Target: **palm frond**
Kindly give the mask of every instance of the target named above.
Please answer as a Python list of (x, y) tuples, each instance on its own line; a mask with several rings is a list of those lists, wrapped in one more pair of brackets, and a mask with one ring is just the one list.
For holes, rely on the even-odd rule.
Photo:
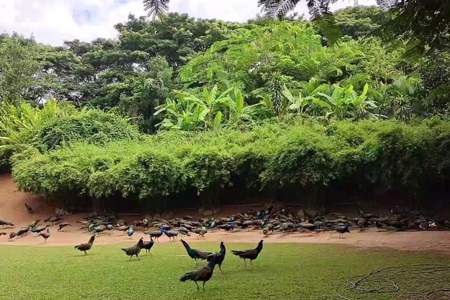
[(153, 18), (154, 19), (159, 18), (167, 13), (167, 12), (169, 8), (169, 4), (170, 0), (143, 0), (144, 8), (147, 12), (148, 16)]

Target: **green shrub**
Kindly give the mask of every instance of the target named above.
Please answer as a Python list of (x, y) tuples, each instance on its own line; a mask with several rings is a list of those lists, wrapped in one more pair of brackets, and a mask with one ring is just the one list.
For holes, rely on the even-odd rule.
[(0, 163), (4, 168), (8, 168), (10, 163), (9, 160), (13, 154), (23, 151), (29, 147), (36, 146), (36, 136), (44, 124), (58, 118), (72, 114), (76, 110), (73, 106), (66, 104), (59, 104), (53, 100), (48, 102), (41, 108), (32, 106), (28, 103), (23, 102), (16, 104), (5, 102), (0, 102)]
[(42, 108), (34, 107), (27, 103), (22, 102), (17, 105), (4, 102), (0, 104), (0, 168), (8, 169), (10, 163), (10, 159), (13, 155), (17, 155), (31, 148), (35, 148), (42, 152), (53, 150), (69, 143), (82, 142), (102, 145), (112, 141), (124, 139), (130, 140), (140, 138), (140, 134), (137, 128), (129, 123), (128, 120), (114, 113), (93, 109), (86, 109), (78, 110), (71, 105), (54, 101), (49, 101)]
[(409, 124), (396, 121), (336, 121), (326, 125), (313, 121), (294, 121), (289, 123), (265, 124), (246, 131), (226, 129), (198, 133), (168, 132), (148, 137), (143, 140), (114, 142), (105, 146), (80, 143), (42, 154), (36, 151), (14, 163), (13, 175), (19, 187), (24, 190), (40, 194), (53, 195), (60, 193), (73, 193), (100, 198), (115, 196), (147, 200), (191, 190), (217, 192), (228, 186), (236, 184), (264, 189), (283, 189), (287, 187), (303, 189), (315, 188), (326, 189), (335, 186), (347, 186), (353, 189), (367, 192), (371, 189), (415, 192), (423, 190), (434, 184), (449, 182), (450, 160), (448, 156), (450, 141), (450, 122), (441, 120), (431, 120)]
[(36, 135), (35, 139), (39, 144), (41, 151), (50, 151), (68, 143), (81, 142), (96, 144), (103, 144), (122, 139), (134, 139), (139, 137), (139, 133), (136, 127), (132, 125), (124, 118), (116, 114), (93, 109), (84, 109), (73, 114), (51, 120), (41, 127)]

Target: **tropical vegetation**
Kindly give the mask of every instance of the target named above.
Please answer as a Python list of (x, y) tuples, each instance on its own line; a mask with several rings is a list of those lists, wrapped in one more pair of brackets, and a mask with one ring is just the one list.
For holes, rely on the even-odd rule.
[[(396, 9), (387, 11), (374, 7), (347, 8), (332, 15), (319, 16), (310, 22), (293, 16), (279, 20), (263, 17), (244, 23), (232, 23), (213, 20), (199, 20), (180, 14), (166, 13), (168, 1), (144, 1), (151, 18), (130, 16), (125, 23), (117, 24), (118, 39), (98, 39), (91, 42), (67, 41), (63, 47), (52, 47), (15, 35), (0, 35), (0, 168), (11, 172), (22, 190), (57, 198), (63, 194), (88, 201), (92, 200), (155, 203), (164, 207), (189, 203), (207, 204), (222, 199), (231, 190), (237, 190), (242, 197), (263, 193), (275, 197), (284, 194), (312, 195), (313, 201), (320, 202), (344, 191), (372, 195), (395, 192), (412, 199), (423, 199), (427, 193), (442, 192), (450, 181), (449, 147), (450, 143), (449, 102), (450, 53), (443, 35), (432, 43), (413, 31), (386, 44), (385, 30), (398, 15)], [(412, 37), (416, 37), (427, 50), (411, 53)]]

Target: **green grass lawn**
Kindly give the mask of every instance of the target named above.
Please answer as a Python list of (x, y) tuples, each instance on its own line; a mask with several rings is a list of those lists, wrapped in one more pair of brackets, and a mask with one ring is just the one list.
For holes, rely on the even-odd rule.
[[(196, 291), (194, 283), (190, 282), (183, 283), (178, 280), (181, 275), (196, 268), (195, 264), (186, 254), (180, 242), (164, 244), (156, 244), (151, 255), (143, 255), (140, 261), (129, 261), (120, 249), (120, 245), (95, 246), (87, 257), (70, 247), (36, 247), (6, 246), (0, 247), (0, 299), (262, 299), (339, 299), (335, 292), (351, 277), (363, 274), (382, 267), (426, 263), (450, 264), (450, 257), (436, 254), (413, 253), (388, 250), (370, 250), (340, 246), (324, 245), (266, 244), (260, 256), (251, 267), (245, 268), (239, 259), (228, 254), (223, 265), (224, 274), (216, 270), (205, 291)], [(218, 250), (218, 244), (198, 243), (194, 247), (207, 250)], [(392, 295), (366, 295), (365, 299), (398, 299)], [(241, 249), (255, 246), (242, 244), (228, 244), (227, 249)]]

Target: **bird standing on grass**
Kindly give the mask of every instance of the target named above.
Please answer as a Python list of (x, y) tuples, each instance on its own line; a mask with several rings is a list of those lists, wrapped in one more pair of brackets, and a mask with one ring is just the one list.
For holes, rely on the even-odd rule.
[(87, 254), (87, 250), (88, 252), (92, 247), (95, 240), (95, 235), (92, 235), (88, 242), (89, 243), (85, 243), (77, 245), (74, 248), (82, 252), (84, 252), (85, 256)]
[(189, 256), (197, 262), (198, 259), (205, 260), (209, 257), (208, 256), (212, 254), (211, 252), (202, 251), (195, 249), (191, 248), (189, 244), (186, 241), (182, 240), (181, 241), (185, 248)]
[(154, 242), (152, 238), (151, 237), (150, 241), (144, 241), (143, 244), (142, 248), (146, 250), (146, 253), (150, 252), (154, 244)]
[(256, 259), (263, 248), (263, 240), (261, 240), (255, 249), (245, 250), (244, 251), (232, 250), (232, 253), (237, 256), (244, 260), (244, 262), (245, 264), (247, 259), (251, 262)]
[(137, 259), (139, 259), (139, 255), (143, 246), (143, 238), (141, 238), (136, 245), (129, 248), (122, 248), (126, 255), (130, 257), (130, 261), (134, 255)]
[(217, 256), (214, 254), (212, 254), (207, 257), (208, 265), (200, 269), (200, 270), (187, 273), (180, 278), (180, 281), (184, 282), (188, 280), (194, 281), (195, 285), (196, 283), (197, 290), (199, 290), (198, 281), (203, 282), (203, 291), (205, 287), (205, 283), (211, 279), (215, 266), (217, 263)]
[(226, 250), (225, 246), (223, 242), (221, 242), (220, 245), (220, 251), (216, 254), (217, 258), (217, 262), (216, 262), (219, 267), (220, 271), (222, 272), (221, 266), (224, 260), (226, 252)]

